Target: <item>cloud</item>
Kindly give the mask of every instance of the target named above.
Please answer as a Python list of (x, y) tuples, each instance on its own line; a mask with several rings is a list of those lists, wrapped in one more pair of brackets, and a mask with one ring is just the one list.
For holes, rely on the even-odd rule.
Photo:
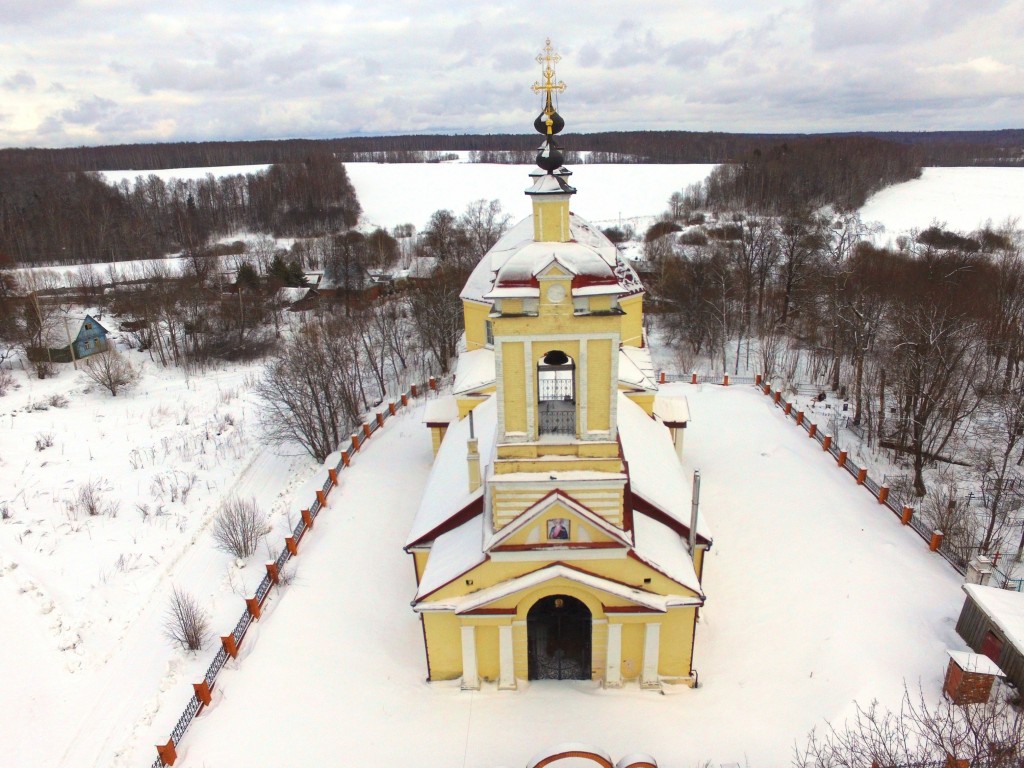
[(34, 76), (25, 70), (19, 70), (13, 75), (3, 80), (0, 84), (4, 89), (14, 91), (30, 91), (35, 89), (36, 85), (36, 80)]

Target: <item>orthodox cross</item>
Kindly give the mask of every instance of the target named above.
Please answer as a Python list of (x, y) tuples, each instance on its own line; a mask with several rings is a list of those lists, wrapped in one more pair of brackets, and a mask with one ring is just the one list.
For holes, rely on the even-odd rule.
[(551, 98), (552, 92), (565, 92), (566, 86), (563, 81), (555, 81), (555, 65), (561, 58), (559, 54), (553, 50), (549, 37), (545, 42), (545, 46), (542, 52), (536, 57), (536, 61), (542, 65), (543, 84), (539, 82), (533, 83), (532, 90), (536, 93), (545, 92), (546, 98), (544, 113), (550, 116), (554, 111)]

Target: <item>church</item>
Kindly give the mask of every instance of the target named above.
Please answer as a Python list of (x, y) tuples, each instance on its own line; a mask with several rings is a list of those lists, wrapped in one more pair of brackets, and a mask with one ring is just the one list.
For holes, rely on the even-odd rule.
[(555, 137), (565, 127), (552, 98), (566, 87), (554, 77), (558, 57), (548, 45), (539, 57), (543, 78), (533, 89), (544, 94), (544, 107), (534, 125), (544, 138), (527, 191), (533, 214), (512, 227), (479, 262), (462, 291), (466, 340), (457, 364), (452, 395), (429, 402), (425, 419), (434, 439), (434, 463), (405, 548), (414, 560), (417, 588), (412, 607), (422, 621), (429, 681), (459, 680), (463, 689), (477, 689), (483, 681), (510, 690), (529, 680), (594, 680), (609, 688), (632, 682), (657, 691), (668, 685), (697, 685), (693, 654), (698, 614), (706, 599), (702, 587), (703, 559), (713, 540), (680, 461), (687, 418), (686, 399), (660, 396), (643, 327), (643, 285), (606, 236), (569, 209), (575, 190)]

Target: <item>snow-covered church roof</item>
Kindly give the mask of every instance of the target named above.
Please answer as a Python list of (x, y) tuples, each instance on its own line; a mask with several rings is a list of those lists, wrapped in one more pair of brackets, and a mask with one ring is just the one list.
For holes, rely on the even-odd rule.
[(562, 243), (534, 241), (533, 215), (527, 217), (508, 230), (482, 258), (470, 276), (461, 294), (461, 298), (486, 303), (495, 298), (538, 296), (537, 274), (555, 261), (573, 276), (573, 295), (578, 296), (606, 293), (628, 295), (643, 292), (642, 284), (633, 269), (623, 260), (614, 244), (598, 229), (577, 215), (570, 212), (570, 241)]

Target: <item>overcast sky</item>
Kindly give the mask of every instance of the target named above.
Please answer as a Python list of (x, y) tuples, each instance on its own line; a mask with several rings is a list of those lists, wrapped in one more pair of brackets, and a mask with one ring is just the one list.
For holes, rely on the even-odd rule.
[(989, 129), (1024, 126), (1024, 0), (794, 0), (555, 2), (371, 1), (356, 5), (302, 0), (180, 0), (0, 0), (0, 146), (53, 146), (179, 140), (312, 137), (427, 132), (526, 132), (541, 103), (528, 87), (540, 76), (535, 58), (548, 35), (562, 57), (557, 74), (569, 86), (559, 102), (569, 130), (670, 129), (752, 132), (783, 131)]

